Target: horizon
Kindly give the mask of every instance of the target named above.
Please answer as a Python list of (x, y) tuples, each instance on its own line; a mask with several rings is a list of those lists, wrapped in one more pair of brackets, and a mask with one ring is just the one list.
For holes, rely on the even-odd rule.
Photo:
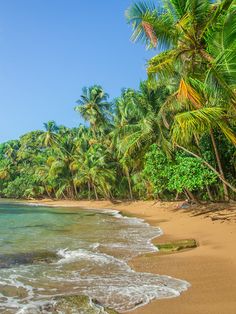
[(0, 62), (0, 82), (1, 86), (0, 101), (2, 112), (2, 121), (0, 131), (0, 142), (17, 139), (22, 135), (30, 131), (43, 129), (43, 123), (54, 119), (57, 124), (69, 127), (75, 127), (84, 122), (74, 110), (75, 103), (80, 98), (82, 87), (100, 84), (112, 99), (118, 96), (122, 88), (138, 88), (140, 82), (146, 78), (145, 62), (154, 54), (150, 51), (146, 51), (141, 44), (135, 45), (130, 41), (131, 29), (127, 24), (124, 16), (125, 10), (133, 1), (125, 0), (120, 3), (113, 3), (90, 1), (90, 4), (71, 0), (69, 4), (62, 0), (49, 2), (24, 0), (20, 2), (14, 1), (10, 2), (2, 1), (0, 5), (0, 44), (2, 55)]

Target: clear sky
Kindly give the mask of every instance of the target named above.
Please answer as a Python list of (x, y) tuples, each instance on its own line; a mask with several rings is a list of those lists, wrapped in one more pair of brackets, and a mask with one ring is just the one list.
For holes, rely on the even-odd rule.
[(118, 96), (122, 87), (138, 87), (140, 80), (146, 79), (145, 66), (146, 60), (154, 53), (145, 51), (144, 47), (139, 44), (133, 44), (130, 40), (131, 30), (124, 17), (124, 11), (133, 2), (130, 0), (0, 0), (0, 107), (1, 111), (0, 134), (0, 142), (15, 138), (31, 130), (42, 128), (43, 122), (54, 120), (59, 124), (63, 124), (70, 127), (78, 125), (81, 121), (78, 115), (73, 109), (83, 86), (90, 86), (94, 84), (100, 84), (113, 97)]

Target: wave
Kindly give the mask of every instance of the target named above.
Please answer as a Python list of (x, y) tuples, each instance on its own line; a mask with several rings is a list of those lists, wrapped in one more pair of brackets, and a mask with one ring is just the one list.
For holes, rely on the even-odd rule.
[(102, 253), (89, 251), (84, 249), (72, 250), (65, 249), (61, 249), (57, 251), (57, 255), (62, 258), (60, 258), (56, 263), (57, 265), (71, 263), (84, 260), (85, 261), (96, 266), (100, 265), (105, 266), (109, 264), (118, 265), (116, 266), (122, 267), (122, 270), (131, 270), (129, 266), (125, 262), (114, 257), (113, 256)]

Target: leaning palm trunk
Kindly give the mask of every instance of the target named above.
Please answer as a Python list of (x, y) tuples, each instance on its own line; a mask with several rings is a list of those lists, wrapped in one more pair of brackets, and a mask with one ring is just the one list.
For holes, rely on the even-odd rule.
[[(202, 155), (199, 143), (199, 141), (196, 135), (194, 135), (194, 137), (198, 150), (200, 156), (202, 159)], [(210, 201), (214, 201), (212, 194), (208, 185), (206, 185), (206, 189), (208, 196), (210, 200)]]
[[(210, 134), (212, 143), (214, 150), (216, 158), (219, 171), (220, 174), (223, 179), (225, 180), (225, 178), (221, 162), (219, 154), (215, 140), (214, 135), (212, 130), (210, 130)], [(229, 195), (227, 185), (223, 182), (224, 197), (225, 201), (229, 201)]]
[(46, 191), (48, 197), (51, 198), (52, 198), (52, 197), (48, 189), (46, 188), (48, 187), (45, 187), (45, 191)]
[(98, 200), (98, 196), (96, 188), (97, 187), (93, 184), (94, 191), (96, 199), (97, 200)]
[(185, 188), (186, 194), (188, 197), (188, 199), (189, 197), (191, 201), (198, 204), (200, 202), (198, 200), (194, 195), (189, 189)]
[(133, 195), (132, 190), (130, 177), (129, 170), (127, 169), (125, 170), (128, 183), (129, 189), (130, 199), (133, 200)]
[(88, 183), (88, 198), (90, 201), (91, 197), (91, 186), (89, 181)]
[(78, 194), (77, 191), (77, 187), (73, 179), (73, 186), (75, 197), (76, 199)]
[(214, 200), (213, 196), (212, 195), (211, 191), (208, 185), (206, 185), (206, 188), (208, 196), (210, 201), (213, 202)]

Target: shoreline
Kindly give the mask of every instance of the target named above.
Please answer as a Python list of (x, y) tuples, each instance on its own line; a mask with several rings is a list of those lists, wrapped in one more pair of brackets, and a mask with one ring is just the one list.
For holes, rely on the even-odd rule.
[[(39, 201), (29, 201), (28, 203), (51, 206), (88, 208), (95, 209), (112, 209), (120, 211), (125, 215), (129, 215), (143, 219), (152, 225), (158, 226), (163, 230), (164, 234), (152, 240), (154, 244), (191, 238), (195, 239), (199, 245), (197, 248), (168, 254), (150, 253), (136, 257), (129, 262), (130, 266), (137, 271), (168, 275), (179, 279), (188, 281), (191, 286), (179, 296), (175, 298), (156, 300), (142, 307), (139, 307), (127, 313), (134, 314), (221, 314), (234, 314), (236, 307), (236, 252), (235, 248), (236, 238), (236, 225), (234, 220), (226, 220), (224, 222), (200, 215), (193, 216), (192, 209), (177, 209), (179, 202), (163, 202), (145, 201), (112, 203), (108, 201), (65, 201), (41, 200)], [(228, 214), (228, 210), (224, 208), (221, 212)]]

